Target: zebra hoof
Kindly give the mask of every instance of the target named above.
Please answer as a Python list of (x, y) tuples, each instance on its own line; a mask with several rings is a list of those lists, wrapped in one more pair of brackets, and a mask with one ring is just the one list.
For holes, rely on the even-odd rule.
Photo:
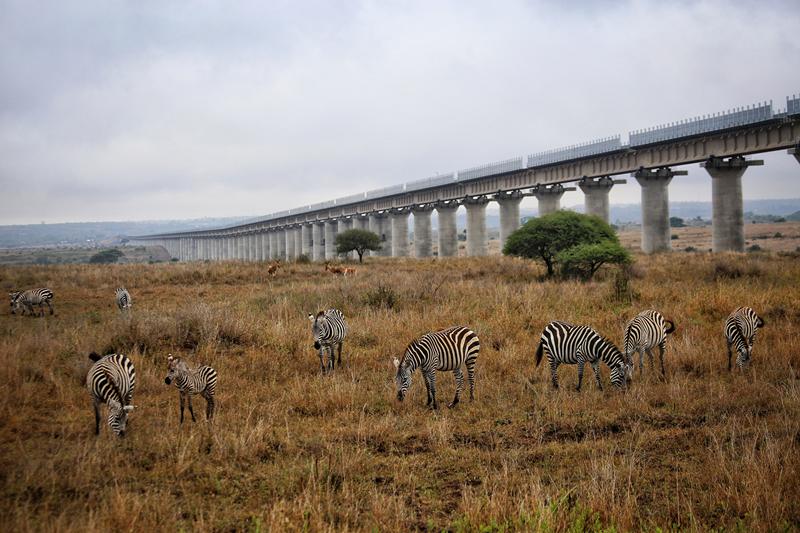
[(459, 402), (456, 401), (449, 403), (447, 407), (450, 409), (454, 408)]

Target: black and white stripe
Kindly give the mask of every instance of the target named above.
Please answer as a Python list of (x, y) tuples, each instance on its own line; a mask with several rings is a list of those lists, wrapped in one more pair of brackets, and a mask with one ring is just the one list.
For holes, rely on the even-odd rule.
[(396, 370), (397, 399), (402, 402), (411, 384), (411, 376), (417, 368), (421, 368), (427, 391), (427, 406), (437, 409), (435, 381), (437, 371), (453, 371), (456, 382), (456, 392), (453, 400), (448, 407), (454, 407), (459, 402), (463, 381), (462, 364), (467, 368), (470, 393), (470, 400), (474, 400), (474, 375), (475, 365), (480, 349), (480, 341), (475, 332), (466, 327), (458, 326), (426, 334), (410, 343), (401, 360), (393, 359)]
[(180, 421), (182, 425), (184, 418), (184, 409), (185, 401), (188, 397), (188, 405), (192, 420), (196, 422), (191, 399), (193, 394), (199, 394), (207, 401), (206, 420), (212, 420), (216, 403), (214, 398), (217, 380), (217, 373), (211, 366), (202, 366), (192, 371), (184, 360), (178, 358), (174, 358), (169, 354), (168, 361), (168, 373), (164, 381), (168, 385), (174, 382), (180, 393)]
[(560, 364), (578, 364), (578, 382), (576, 390), (580, 390), (582, 383), (584, 366), (586, 362), (590, 363), (594, 371), (598, 387), (602, 390), (602, 385), (599, 370), (599, 363), (601, 359), (611, 370), (611, 384), (621, 388), (625, 383), (629, 370), (626, 359), (617, 347), (588, 326), (578, 326), (558, 321), (553, 321), (547, 325), (541, 335), (541, 339), (536, 354), (536, 367), (540, 364), (544, 352), (546, 352), (551, 371), (552, 384), (554, 388), (558, 388), (557, 368)]
[(736, 349), (737, 357), (736, 362), (741, 370), (748, 366), (750, 361), (757, 330), (763, 327), (765, 323), (763, 319), (757, 315), (755, 311), (749, 307), (740, 307), (730, 314), (726, 321), (724, 330), (727, 344), (728, 356), (728, 370), (731, 371), (732, 347)]
[(52, 291), (46, 288), (39, 288), (23, 291), (17, 291), (9, 293), (11, 301), (11, 314), (14, 314), (19, 309), (24, 316), (26, 309), (32, 317), (33, 313), (33, 306), (39, 306), (39, 316), (44, 316), (44, 305), (48, 306), (51, 315), (55, 314), (52, 302), (54, 295)]
[(310, 314), (307, 316), (312, 323), (312, 333), (314, 341), (314, 348), (319, 351), (320, 364), (323, 373), (326, 373), (326, 366), (324, 362), (324, 351), (327, 349), (329, 353), (329, 358), (327, 368), (330, 372), (335, 369), (333, 348), (338, 346), (338, 364), (341, 365), (341, 355), (343, 343), (347, 333), (347, 327), (343, 313), (334, 307), (327, 310), (318, 312), (316, 315)]
[(115, 300), (118, 307), (120, 311), (125, 311), (130, 310), (132, 304), (132, 300), (128, 291), (124, 288), (117, 288), (115, 292)]
[(674, 322), (666, 319), (656, 310), (645, 310), (629, 321), (625, 328), (624, 341), (624, 349), (627, 363), (632, 370), (634, 365), (633, 354), (639, 352), (639, 373), (643, 373), (644, 353), (648, 354), (651, 368), (653, 364), (652, 348), (658, 346), (662, 376), (665, 375), (664, 364), (664, 357), (667, 335), (675, 331)]
[(112, 354), (104, 356), (93, 353), (89, 357), (94, 363), (87, 374), (86, 385), (93, 400), (95, 416), (95, 435), (99, 434), (99, 428), (100, 414), (99, 407), (101, 403), (106, 403), (108, 407), (108, 423), (114, 433), (120, 436), (125, 436), (128, 413), (133, 410), (132, 399), (136, 379), (134, 366), (129, 358), (121, 354)]

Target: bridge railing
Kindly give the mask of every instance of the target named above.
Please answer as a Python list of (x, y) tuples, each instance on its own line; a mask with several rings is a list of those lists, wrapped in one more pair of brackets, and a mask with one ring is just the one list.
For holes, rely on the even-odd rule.
[(501, 161), (457, 171), (457, 181), (461, 181), (479, 178), (487, 176), (505, 173), (524, 169), (523, 160), (521, 157)]
[(407, 192), (419, 190), (432, 187), (445, 185), (454, 183), (457, 181), (455, 173), (450, 173), (408, 182), (405, 185), (405, 191)]
[(730, 128), (764, 121), (772, 119), (774, 115), (771, 101), (714, 114), (702, 116), (641, 130), (635, 130), (629, 133), (629, 146), (638, 146)]
[(796, 95), (792, 95), (792, 97), (787, 97), (787, 104), (786, 108), (787, 112), (787, 115), (796, 115), (800, 114), (800, 96)]
[(528, 168), (556, 163), (563, 161), (594, 155), (621, 149), (622, 145), (620, 140), (621, 136), (617, 135), (597, 140), (571, 146), (544, 151), (529, 155), (527, 161)]

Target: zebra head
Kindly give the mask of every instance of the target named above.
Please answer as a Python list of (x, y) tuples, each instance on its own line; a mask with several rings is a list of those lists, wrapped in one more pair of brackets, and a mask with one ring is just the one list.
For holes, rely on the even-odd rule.
[(401, 361), (395, 357), (393, 360), (396, 371), (395, 381), (397, 388), (397, 397), (398, 401), (402, 402), (411, 384), (411, 378), (413, 370), (409, 364), (405, 362), (401, 364)]
[(121, 437), (125, 437), (128, 415), (134, 409), (134, 405), (124, 405), (113, 399), (108, 401), (109, 408), (108, 423), (114, 433)]
[(14, 292), (9, 292), (11, 312), (11, 314), (15, 314), (16, 310), (19, 309), (20, 304), (19, 300), (20, 300), (21, 291), (12, 291)]
[(322, 347), (319, 341), (322, 336), (323, 332), (323, 326), (325, 322), (324, 313), (323, 311), (319, 311), (316, 315), (312, 314), (308, 314), (308, 318), (312, 324), (312, 334), (314, 341), (314, 347), (317, 351)]
[(174, 380), (176, 383), (176, 387), (178, 384), (178, 378), (188, 372), (188, 366), (182, 359), (173, 357), (170, 353), (168, 359), (168, 373), (164, 380), (166, 385), (170, 385)]

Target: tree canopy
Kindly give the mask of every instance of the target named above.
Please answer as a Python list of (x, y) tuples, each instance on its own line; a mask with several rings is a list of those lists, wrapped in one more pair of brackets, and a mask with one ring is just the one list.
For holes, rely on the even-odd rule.
[(124, 257), (124, 253), (119, 250), (115, 248), (101, 251), (95, 254), (90, 258), (89, 263), (116, 263), (120, 257)]
[(335, 239), (336, 248), (338, 254), (345, 254), (354, 251), (358, 254), (359, 262), (363, 262), (363, 254), (368, 250), (376, 251), (381, 249), (381, 238), (375, 233), (367, 230), (359, 229), (351, 229), (338, 234)]
[(579, 244), (561, 252), (557, 255), (557, 259), (561, 265), (564, 276), (572, 276), (590, 280), (600, 267), (605, 264), (627, 264), (631, 262), (631, 255), (619, 243), (609, 240), (604, 240), (598, 243), (584, 244)]
[(618, 244), (618, 239), (610, 225), (597, 217), (585, 215), (569, 211), (559, 211), (548, 215), (531, 219), (508, 237), (503, 250), (503, 254), (542, 260), (546, 264), (548, 276), (554, 275), (559, 262), (558, 254), (580, 244), (593, 244), (609, 241)]

